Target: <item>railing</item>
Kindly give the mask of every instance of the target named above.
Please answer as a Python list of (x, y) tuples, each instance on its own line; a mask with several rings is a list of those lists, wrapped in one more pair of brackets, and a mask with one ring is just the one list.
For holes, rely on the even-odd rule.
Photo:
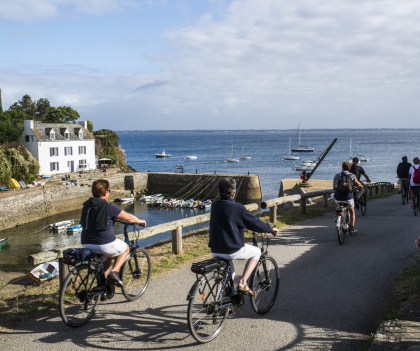
[[(210, 221), (210, 213), (207, 214), (199, 215), (161, 224), (143, 229), (140, 232), (139, 240), (141, 240), (156, 235), (172, 231), (172, 253), (177, 254), (182, 253), (182, 240), (183, 228)], [(330, 194), (333, 193), (333, 189), (326, 189), (321, 191), (285, 196), (265, 201), (260, 204), (262, 209), (270, 208), (270, 220), (271, 224), (276, 222), (278, 206), (287, 203), (299, 201), (300, 205), (301, 213), (306, 213), (306, 200), (311, 198), (323, 196), (323, 200), (324, 206), (327, 207)], [(29, 264), (36, 265), (53, 260), (59, 260), (60, 270), (60, 281), (62, 278), (67, 269), (66, 265), (62, 264), (62, 252), (69, 247), (65, 247), (30, 255), (28, 259)], [(365, 184), (368, 190), (367, 195), (372, 196), (374, 190), (376, 194), (381, 194), (387, 192), (392, 191), (394, 187), (392, 183), (381, 182), (379, 183), (373, 183)], [(250, 211), (254, 211), (258, 209), (258, 205), (254, 203), (244, 206)], [(128, 233), (130, 241), (135, 239), (134, 233)], [(81, 247), (81, 245), (73, 245), (70, 247)], [(116, 237), (123, 238), (122, 234)]]

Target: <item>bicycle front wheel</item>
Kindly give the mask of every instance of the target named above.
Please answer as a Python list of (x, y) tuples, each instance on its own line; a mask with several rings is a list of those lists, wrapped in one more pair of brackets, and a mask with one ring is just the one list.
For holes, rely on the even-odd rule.
[(148, 252), (142, 248), (137, 248), (132, 250), (130, 257), (124, 264), (121, 270), (120, 278), (123, 282), (122, 290), (123, 294), (127, 300), (132, 301), (138, 299), (146, 290), (150, 280), (151, 268), (151, 261)]
[(91, 271), (88, 263), (77, 267), (67, 275), (60, 290), (59, 305), (59, 309), (61, 317), (64, 323), (71, 327), (80, 327), (87, 323), (94, 316), (96, 306), (100, 298), (100, 294), (93, 291), (93, 287), (97, 285), (97, 280), (93, 271)]
[(413, 193), (414, 203), (413, 207), (414, 213), (414, 215), (417, 216), (418, 212), (418, 207), (419, 203), (418, 200), (418, 196), (417, 192), (415, 192)]
[[(207, 280), (204, 278), (197, 280), (192, 289), (188, 305), (188, 327), (194, 339), (201, 343), (206, 343), (216, 338), (222, 329), (229, 313), (229, 307), (220, 309), (219, 307), (218, 298), (221, 287), (222, 289), (223, 276), (215, 272), (207, 276)], [(225, 288), (225, 292), (229, 293), (230, 289)]]
[(361, 212), (363, 216), (366, 215), (367, 206), (367, 202), (366, 193), (365, 195), (364, 193), (360, 199), (359, 204)]
[(250, 297), (252, 306), (255, 312), (259, 314), (265, 314), (271, 309), (277, 297), (279, 286), (279, 270), (276, 261), (270, 256), (266, 256), (259, 261), (250, 279), (250, 285), (252, 290), (258, 294)]

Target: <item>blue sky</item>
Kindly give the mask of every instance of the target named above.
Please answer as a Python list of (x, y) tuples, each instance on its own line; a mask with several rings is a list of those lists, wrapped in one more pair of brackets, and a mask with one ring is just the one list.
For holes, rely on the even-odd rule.
[(96, 129), (107, 128), (118, 130), (148, 129), (295, 129), (300, 121), (303, 128), (419, 127), (420, 49), (420, 2), (412, 0), (402, 2), (387, 0), (336, 0), (327, 2), (319, 0), (240, 0), (1, 0), (0, 5), (0, 82), (4, 110), (27, 93), (34, 99), (47, 98), (55, 106), (69, 105), (79, 111), (81, 118), (91, 120)]

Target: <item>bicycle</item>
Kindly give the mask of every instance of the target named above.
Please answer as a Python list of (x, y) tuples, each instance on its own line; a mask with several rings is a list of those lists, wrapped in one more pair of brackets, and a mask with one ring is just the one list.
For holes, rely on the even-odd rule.
[(399, 178), (400, 182), (401, 190), (401, 195), (402, 205), (405, 205), (405, 203), (408, 203), (409, 199), (409, 179), (407, 178)]
[(418, 186), (412, 186), (411, 189), (412, 191), (413, 203), (412, 207), (414, 211), (414, 215), (417, 216), (419, 212), (420, 206), (420, 195), (419, 191)]
[[(195, 340), (201, 343), (206, 343), (216, 338), (221, 331), (227, 319), (228, 315), (238, 311), (245, 302), (244, 295), (235, 288), (232, 276), (233, 261), (218, 258), (215, 258), (192, 264), (191, 270), (196, 274), (197, 279), (188, 293), (188, 309), (187, 316), (189, 329)], [(255, 296), (250, 296), (251, 306), (257, 314), (266, 314), (272, 307), (277, 297), (279, 286), (279, 271), (278, 266), (274, 258), (268, 255), (268, 234), (259, 234), (253, 233), (253, 242), (260, 247), (262, 253), (257, 265), (250, 278), (250, 288), (255, 292)]]
[[(96, 307), (100, 300), (112, 299), (115, 293), (115, 285), (107, 281), (104, 275), (104, 270), (101, 255), (92, 253), (80, 260), (74, 257), (74, 251), (79, 250), (80, 253), (85, 254), (88, 249), (71, 249), (73, 254), (63, 257), (63, 263), (69, 264), (70, 272), (66, 277), (60, 289), (59, 306), (60, 315), (64, 323), (71, 327), (80, 327), (84, 325), (92, 318), (95, 313)], [(151, 271), (151, 262), (150, 257), (147, 251), (138, 245), (139, 233), (139, 227), (132, 223), (119, 220), (116, 221), (124, 224), (124, 232), (125, 242), (129, 245), (130, 251), (126, 261), (121, 268), (119, 277), (123, 281), (122, 292), (125, 298), (130, 301), (134, 301), (143, 295), (149, 284)], [(127, 227), (132, 226), (135, 234), (135, 239), (130, 241), (128, 237)]]
[(335, 220), (338, 239), (340, 245), (343, 245), (345, 240), (346, 234), (348, 231), (349, 233), (350, 214), (348, 206), (346, 203), (343, 203), (337, 202), (337, 207), (335, 211), (336, 212), (336, 216)]
[(367, 208), (367, 199), (366, 192), (363, 193), (359, 199), (357, 195), (359, 190), (356, 186), (353, 191), (354, 195), (355, 207), (356, 210), (360, 210), (363, 216), (367, 215), (366, 214)]

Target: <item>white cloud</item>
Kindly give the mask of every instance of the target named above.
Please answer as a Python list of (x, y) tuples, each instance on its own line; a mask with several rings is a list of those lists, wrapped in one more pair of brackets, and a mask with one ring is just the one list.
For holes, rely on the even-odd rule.
[[(420, 127), (415, 117), (420, 106), (417, 95), (420, 88), (420, 74), (418, 67), (420, 52), (418, 19), (420, 14), (420, 3), (415, 0), (408, 0), (403, 3), (385, 0), (368, 1), (348, 0), (329, 2), (318, 0), (281, 1), (277, 0), (244, 0), (232, 2), (223, 17), (208, 14), (197, 20), (196, 25), (172, 30), (167, 33), (167, 40), (173, 50), (159, 57), (155, 52), (148, 55), (164, 68), (161, 73), (154, 74), (138, 71), (123, 75), (96, 71), (89, 67), (52, 67), (46, 72), (39, 69), (33, 69), (34, 74), (23, 74), (25, 68), (0, 72), (1, 80), (7, 80), (7, 99), (11, 104), (27, 92), (35, 98), (46, 97), (55, 105), (69, 104), (101, 127), (120, 129), (140, 128), (149, 129), (240, 128), (294, 128), (301, 119), (305, 127), (372, 127), (379, 126), (398, 127), (403, 126)], [(53, 16), (59, 4), (72, 5), (74, 10), (100, 14), (103, 2), (96, 1), (82, 2), (66, 0), (47, 1), (42, 2)], [(118, 6), (116, 1), (108, 0), (108, 9)]]

